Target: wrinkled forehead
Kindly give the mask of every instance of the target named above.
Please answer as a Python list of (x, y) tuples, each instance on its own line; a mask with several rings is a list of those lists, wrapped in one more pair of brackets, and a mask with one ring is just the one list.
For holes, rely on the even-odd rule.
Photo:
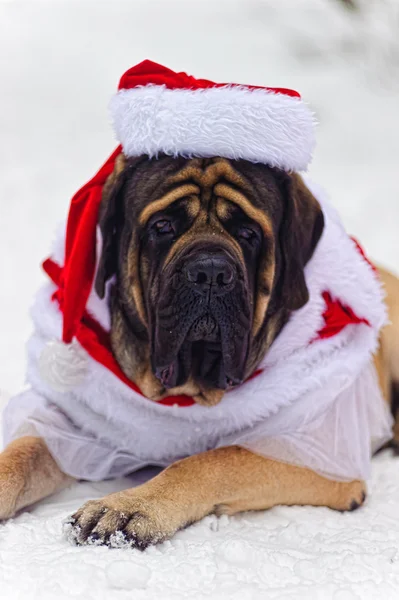
[(156, 159), (149, 159), (142, 162), (132, 172), (132, 176), (128, 179), (125, 192), (125, 200), (129, 209), (134, 212), (136, 221), (143, 225), (156, 212), (165, 210), (175, 202), (183, 197), (197, 196), (200, 200), (202, 207), (206, 209), (215, 196), (223, 198), (236, 205), (251, 218), (261, 223), (264, 215), (273, 220), (278, 219), (282, 209), (282, 197), (276, 170), (263, 165), (251, 163), (241, 160), (234, 161), (221, 158), (189, 158), (162, 156)]

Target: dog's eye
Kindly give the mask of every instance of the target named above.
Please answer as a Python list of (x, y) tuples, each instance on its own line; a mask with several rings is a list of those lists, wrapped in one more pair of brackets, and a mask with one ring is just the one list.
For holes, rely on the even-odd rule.
[(171, 222), (171, 221), (165, 219), (161, 219), (161, 220), (156, 221), (153, 226), (157, 233), (161, 234), (174, 233), (173, 226)]
[(238, 236), (241, 238), (249, 241), (256, 237), (256, 235), (255, 231), (248, 227), (240, 227), (238, 230)]

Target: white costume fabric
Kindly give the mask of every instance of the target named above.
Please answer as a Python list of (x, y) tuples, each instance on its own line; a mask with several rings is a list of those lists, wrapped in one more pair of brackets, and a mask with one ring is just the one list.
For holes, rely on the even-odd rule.
[[(327, 477), (340, 480), (368, 479), (371, 454), (391, 438), (392, 417), (378, 387), (372, 356), (378, 346), (378, 332), (386, 320), (383, 292), (377, 276), (346, 233), (335, 211), (314, 187), (310, 186), (321, 204), (325, 217), (325, 229), (313, 256), (304, 271), (311, 298), (304, 307), (293, 313), (260, 365), (262, 373), (239, 387), (226, 393), (219, 405), (210, 408), (198, 405), (184, 407), (159, 405), (135, 392), (104, 367), (88, 356), (89, 370), (83, 382), (65, 393), (55, 391), (40, 376), (38, 361), (45, 344), (61, 337), (62, 319), (58, 304), (50, 298), (56, 287), (49, 283), (39, 293), (32, 311), (35, 331), (28, 345), (28, 389), (11, 400), (4, 413), (4, 435), (6, 443), (25, 434), (41, 436), (63, 471), (75, 477), (93, 481), (125, 475), (148, 464), (165, 466), (180, 458), (220, 446), (238, 444), (267, 457), (310, 468)], [(366, 322), (347, 325), (341, 332), (327, 339), (318, 339), (317, 334), (322, 328), (325, 305), (322, 293), (327, 291)], [(107, 299), (101, 301), (93, 289), (86, 308), (104, 328), (110, 329)], [(61, 265), (63, 240), (59, 239), (52, 258)]]

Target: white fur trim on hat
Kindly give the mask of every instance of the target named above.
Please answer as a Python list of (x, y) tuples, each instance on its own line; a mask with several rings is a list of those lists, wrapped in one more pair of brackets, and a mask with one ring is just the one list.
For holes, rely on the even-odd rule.
[(126, 90), (122, 89), (111, 100), (110, 109), (116, 135), (127, 157), (147, 154), (152, 157), (162, 153), (174, 156), (195, 157), (221, 156), (230, 159), (244, 159), (254, 162), (260, 162), (287, 170), (307, 170), (315, 143), (313, 114), (300, 98), (272, 92), (264, 89), (251, 89), (239, 86), (225, 86), (197, 90), (181, 89), (171, 90), (162, 85), (147, 85)]

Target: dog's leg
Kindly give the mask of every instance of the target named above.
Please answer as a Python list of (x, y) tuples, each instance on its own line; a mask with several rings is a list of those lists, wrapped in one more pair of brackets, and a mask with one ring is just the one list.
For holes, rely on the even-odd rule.
[(170, 466), (153, 479), (141, 486), (107, 496), (103, 499), (88, 502), (72, 516), (66, 526), (69, 537), (79, 543), (106, 544), (113, 546), (128, 544), (142, 549), (149, 545), (169, 538), (177, 531), (209, 514), (233, 514), (241, 511), (266, 509), (279, 504), (325, 506), (342, 511), (358, 508), (363, 502), (366, 495), (364, 481), (338, 482), (323, 478), (310, 470), (271, 460), (237, 446), (232, 446), (209, 451), (180, 461)]
[(15, 512), (63, 488), (72, 483), (73, 479), (62, 472), (52, 457), (44, 441), (39, 437), (26, 436), (11, 442), (0, 455), (0, 520), (13, 516)]

